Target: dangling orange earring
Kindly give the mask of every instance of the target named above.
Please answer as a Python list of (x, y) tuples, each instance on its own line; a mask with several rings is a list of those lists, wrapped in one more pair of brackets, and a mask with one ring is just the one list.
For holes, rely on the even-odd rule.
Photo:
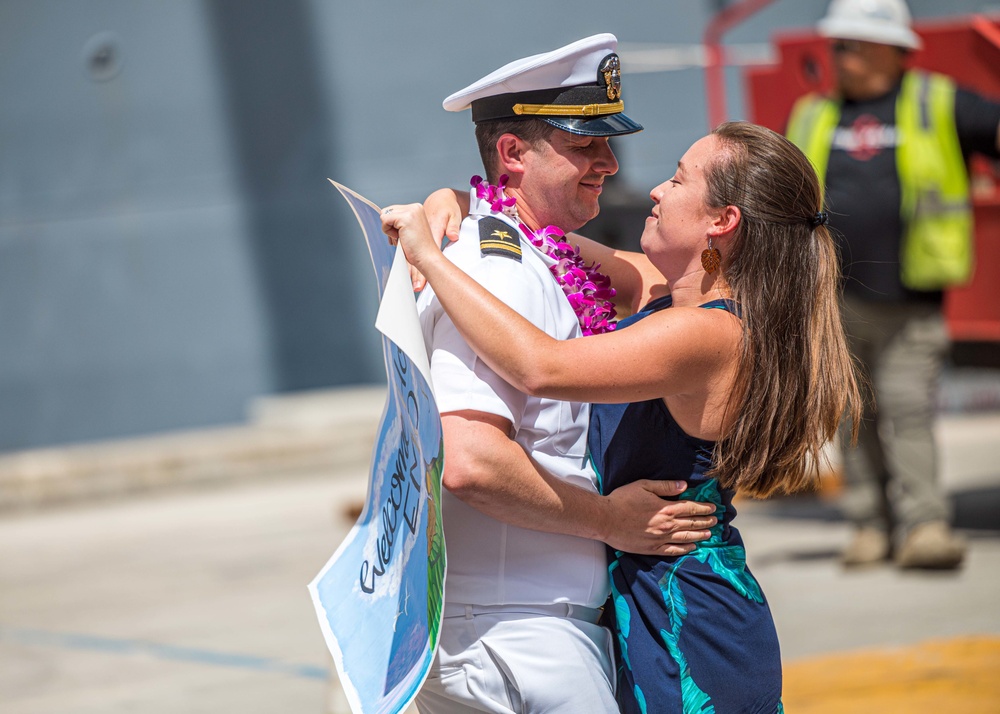
[(709, 236), (708, 244), (708, 248), (704, 250), (701, 255), (701, 262), (705, 271), (710, 274), (719, 268), (721, 261), (721, 255), (720, 251), (712, 246), (712, 238)]

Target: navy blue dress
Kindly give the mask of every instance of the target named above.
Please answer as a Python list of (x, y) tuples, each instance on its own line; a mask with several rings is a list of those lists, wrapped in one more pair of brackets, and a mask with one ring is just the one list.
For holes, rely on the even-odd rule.
[[(782, 712), (780, 651), (775, 628), (763, 592), (747, 567), (742, 539), (732, 524), (736, 512), (732, 504), (733, 492), (704, 475), (711, 467), (714, 442), (693, 438), (680, 429), (661, 398), (641, 402), (593, 405), (588, 443), (604, 494), (638, 479), (685, 480), (690, 486), (679, 498), (714, 503), (719, 523), (711, 529), (711, 537), (685, 556), (655, 557), (612, 551), (610, 568), (613, 607), (605, 608), (608, 622), (616, 636), (619, 705), (624, 713), (715, 714)], [(618, 324), (618, 330), (672, 304), (669, 296), (650, 302), (642, 311)], [(731, 301), (717, 300), (700, 306), (738, 312)]]

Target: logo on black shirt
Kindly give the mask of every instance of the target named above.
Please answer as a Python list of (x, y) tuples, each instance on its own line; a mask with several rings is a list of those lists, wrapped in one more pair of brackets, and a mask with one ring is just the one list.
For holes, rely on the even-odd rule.
[(875, 157), (885, 149), (894, 148), (898, 143), (898, 132), (895, 126), (886, 124), (871, 114), (862, 114), (849, 126), (836, 128), (831, 148), (845, 151), (854, 159), (858, 161), (867, 161)]

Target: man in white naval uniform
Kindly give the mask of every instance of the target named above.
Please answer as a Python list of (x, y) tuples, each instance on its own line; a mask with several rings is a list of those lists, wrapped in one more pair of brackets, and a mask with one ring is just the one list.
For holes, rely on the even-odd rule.
[[(440, 646), (429, 677), (416, 702), (421, 712), (432, 714), (473, 711), (594, 713), (616, 712), (611, 636), (597, 621), (609, 592), (606, 545), (637, 551), (656, 514), (669, 514), (676, 530), (667, 539), (682, 544), (701, 537), (712, 507), (688, 501), (666, 502), (659, 497), (678, 493), (670, 483), (619, 490), (611, 497), (599, 496), (586, 452), (589, 405), (526, 396), (509, 385), (477, 358), (427, 287), (417, 301), (446, 442), (443, 505), (448, 568)], [(560, 340), (581, 336), (579, 320), (548, 267), (555, 261), (536, 248), (518, 228), (519, 220), (534, 231), (554, 224), (568, 233), (597, 215), (601, 182), (619, 168), (606, 137), (642, 130), (621, 112), (619, 67), (614, 36), (598, 35), (506, 66), (444, 101), (446, 110), (471, 108), (489, 182), (495, 185), (501, 173), (511, 176), (506, 196), (516, 198), (517, 220), (496, 211), (473, 190), (469, 217), (462, 223), (459, 240), (445, 248), (448, 258), (541, 329)], [(536, 118), (525, 118), (514, 107), (548, 107)]]

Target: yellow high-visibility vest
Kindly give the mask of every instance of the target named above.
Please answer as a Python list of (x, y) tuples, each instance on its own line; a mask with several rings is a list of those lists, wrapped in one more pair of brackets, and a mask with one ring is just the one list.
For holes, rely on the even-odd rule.
[[(895, 154), (901, 190), (900, 212), (905, 232), (901, 245), (900, 276), (903, 285), (913, 290), (935, 290), (964, 283), (971, 277), (973, 265), (973, 234), (968, 175), (958, 138), (954, 115), (955, 82), (943, 75), (912, 70), (905, 74), (895, 108), (898, 142)], [(814, 165), (818, 176), (825, 178), (833, 138), (840, 116), (840, 104), (829, 98), (812, 93), (799, 99), (792, 110), (787, 131), (788, 138), (802, 150)]]

